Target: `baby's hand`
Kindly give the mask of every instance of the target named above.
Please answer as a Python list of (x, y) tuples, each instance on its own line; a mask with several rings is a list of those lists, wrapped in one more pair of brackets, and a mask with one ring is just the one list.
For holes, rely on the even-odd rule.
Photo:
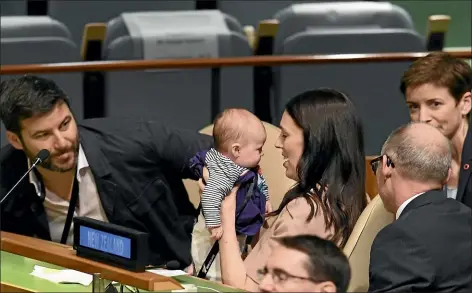
[(270, 201), (266, 201), (265, 210), (266, 210), (266, 214), (267, 214), (273, 211), (272, 206)]
[(215, 241), (220, 239), (221, 238), (223, 233), (223, 229), (222, 226), (218, 226), (216, 227), (210, 227), (208, 228), (211, 234), (211, 239)]

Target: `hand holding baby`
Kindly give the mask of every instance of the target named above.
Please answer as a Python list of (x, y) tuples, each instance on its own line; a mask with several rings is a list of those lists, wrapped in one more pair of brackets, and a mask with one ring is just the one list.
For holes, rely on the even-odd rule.
[(217, 226), (215, 227), (208, 227), (209, 230), (211, 234), (211, 238), (213, 241), (217, 241), (217, 240), (221, 239), (221, 238), (223, 234), (223, 230), (222, 226)]

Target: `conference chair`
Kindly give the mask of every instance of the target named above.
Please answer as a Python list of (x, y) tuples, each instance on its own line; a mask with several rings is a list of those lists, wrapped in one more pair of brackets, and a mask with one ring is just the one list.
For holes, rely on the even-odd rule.
[(373, 242), (378, 232), (386, 226), (394, 221), (394, 215), (386, 210), (382, 201), (379, 195), (376, 195), (366, 207), (357, 221), (353, 230), (343, 250), (349, 261), (352, 274), (348, 290), (348, 292), (367, 292), (369, 285), (369, 274), (370, 252)]
[(279, 11), (272, 17), (280, 23), (275, 46), (282, 46), (284, 41), (293, 36), (308, 29), (337, 28), (345, 28), (366, 27), (387, 29), (390, 28), (407, 29), (414, 30), (414, 24), (412, 19), (408, 12), (401, 7), (388, 2), (348, 1), (311, 1), (311, 3), (298, 3), (290, 5)]
[[(298, 3), (315, 2), (320, 0), (300, 0), (296, 1), (278, 0), (253, 0), (249, 1), (245, 0), (218, 0), (218, 8), (223, 12), (233, 16), (239, 20), (242, 25), (250, 25), (256, 27), (260, 21), (273, 18), (276, 13), (282, 9), (289, 6), (294, 3)], [(337, 0), (329, 0), (333, 2)]]
[[(74, 62), (80, 61), (80, 56), (78, 46), (71, 40), (71, 36), (67, 27), (62, 23), (48, 16), (3, 16), (0, 18), (1, 26), (1, 36), (0, 59), (2, 65), (23, 64), (32, 64)], [(68, 95), (71, 103), (71, 108), (78, 120), (82, 120), (83, 107), (82, 80), (81, 73), (64, 73), (60, 74), (37, 74), (44, 77), (53, 79)], [(2, 132), (1, 145), (6, 145), (6, 141), (5, 132), (2, 124)], [(2, 80), (18, 76), (1, 75)]]
[[(367, 63), (349, 63), (323, 64), (286, 66), (274, 67), (274, 94), (271, 106), (272, 116), (275, 121), (279, 120), (283, 112), (284, 106), (290, 98), (304, 91), (316, 88), (325, 87), (333, 88), (341, 91), (348, 95), (354, 104), (363, 124), (365, 136), (365, 150), (367, 155), (376, 154), (391, 131), (401, 125), (409, 122), (408, 111), (404, 99), (399, 89), (399, 79), (412, 62), (386, 62), (378, 61)], [(297, 33), (284, 41), (283, 46), (275, 48), (274, 55), (302, 55), (351, 54), (418, 52), (424, 51), (424, 39), (417, 32), (407, 29), (384, 29), (365, 27), (310, 29)]]
[[(105, 74), (106, 103), (105, 110), (107, 116), (137, 116), (155, 119), (180, 127), (197, 130), (213, 122), (214, 114), (226, 108), (233, 107), (245, 108), (252, 111), (254, 106), (252, 71), (252, 67), (222, 67), (218, 74), (210, 69), (162, 69), (141, 71), (109, 72)], [(108, 22), (106, 35), (103, 47), (103, 60), (132, 60), (175, 59), (205, 57), (210, 58), (251, 56), (252, 52), (247, 38), (242, 27), (237, 20), (218, 11), (197, 11), (161, 12), (130, 13), (122, 14)], [(188, 42), (184, 45), (173, 46), (174, 42)], [(218, 107), (212, 98), (220, 102)]]
[(64, 0), (49, 0), (48, 5), (49, 15), (67, 25), (71, 31), (72, 39), (77, 43), (81, 42), (84, 26), (89, 23), (105, 22), (120, 15), (124, 12), (151, 11), (164, 11), (193, 10), (195, 7), (195, 1), (193, 0), (105, 0), (82, 0), (78, 1)]
[[(273, 48), (270, 52), (274, 55), (316, 55), (414, 52), (425, 51), (425, 40), (415, 30), (410, 16), (405, 10), (388, 2), (382, 3), (362, 1), (321, 2), (294, 4), (276, 13), (273, 20), (275, 29), (271, 30)], [(375, 154), (391, 130), (408, 121), (407, 109), (398, 88), (398, 79), (412, 62), (372, 62), (353, 64), (346, 63), (313, 65), (277, 66), (272, 67), (273, 74), (272, 83), (273, 92), (258, 96), (270, 95), (263, 105), (270, 108), (268, 121), (273, 122), (280, 120), (286, 100), (303, 91), (320, 87), (330, 87), (343, 91), (351, 97), (364, 123), (366, 152), (369, 155)], [(367, 123), (374, 120), (383, 123)]]

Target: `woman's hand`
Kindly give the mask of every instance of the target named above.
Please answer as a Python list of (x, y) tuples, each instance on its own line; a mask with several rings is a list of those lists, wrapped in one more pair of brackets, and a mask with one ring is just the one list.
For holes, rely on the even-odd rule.
[(236, 196), (239, 186), (235, 186), (227, 196), (225, 196), (221, 205), (221, 219), (224, 232), (219, 242), (220, 254), (220, 262), (222, 278), (223, 283), (229, 285), (240, 288), (244, 290), (247, 276), (245, 267), (241, 257), (241, 253), (236, 233), (235, 223), (236, 215)]

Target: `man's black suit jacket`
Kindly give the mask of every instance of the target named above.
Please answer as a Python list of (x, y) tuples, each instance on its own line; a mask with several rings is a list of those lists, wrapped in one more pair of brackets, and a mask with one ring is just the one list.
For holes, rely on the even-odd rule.
[(369, 275), (370, 283), (369, 292), (471, 292), (472, 287), (472, 210), (453, 199), (447, 199), (444, 191), (429, 191), (412, 200), (405, 208), (398, 219), (380, 231), (376, 237), (371, 249)]
[[(213, 142), (210, 136), (200, 134), (196, 132), (171, 129), (161, 124), (154, 122), (107, 119), (86, 120), (79, 126), (80, 142), (92, 171), (101, 202), (109, 222), (150, 233), (150, 264), (161, 264), (171, 260), (178, 260), (182, 268), (191, 264), (191, 234), (196, 214), (196, 210), (190, 201), (181, 179), (193, 177), (188, 168), (190, 158), (202, 149), (211, 147)], [(1, 206), (1, 230), (51, 240), (48, 223), (42, 200), (36, 193), (33, 185), (26, 178)], [(23, 152), (14, 149), (10, 146), (5, 146), (0, 153), (0, 198), (4, 197), (8, 191), (27, 170), (27, 160)]]
[(461, 202), (468, 206), (472, 209), (472, 147), (472, 125), (469, 124), (468, 133), (464, 142), (460, 169), (459, 180), (457, 195), (456, 199)]

